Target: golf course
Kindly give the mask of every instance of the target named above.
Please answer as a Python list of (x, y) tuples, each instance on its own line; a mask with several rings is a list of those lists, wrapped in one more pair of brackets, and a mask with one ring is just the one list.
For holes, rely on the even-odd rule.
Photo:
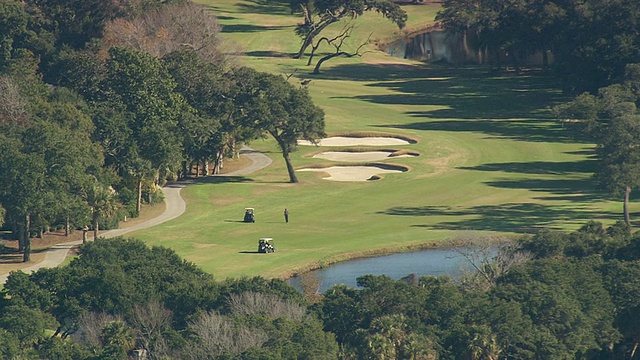
[[(214, 176), (197, 179), (180, 191), (187, 205), (185, 214), (162, 225), (128, 234), (153, 246), (166, 246), (219, 279), (247, 276), (282, 277), (354, 257), (451, 244), (460, 237), (483, 236), (509, 237), (532, 233), (540, 229), (575, 230), (591, 219), (608, 225), (622, 219), (622, 202), (599, 190), (592, 178), (595, 167), (594, 144), (566, 129), (553, 116), (549, 108), (568, 100), (551, 74), (530, 68), (522, 72), (491, 72), (490, 65), (466, 66), (426, 63), (393, 58), (380, 51), (378, 45), (433, 24), (439, 6), (430, 4), (403, 6), (410, 18), (402, 31), (374, 11), (352, 21), (355, 29), (345, 45), (353, 51), (369, 38), (370, 42), (362, 56), (333, 58), (323, 64), (319, 74), (312, 74), (314, 65), (307, 66), (307, 58), (293, 59), (301, 40), (293, 32), (301, 17), (290, 12), (289, 1), (199, 0), (212, 9), (222, 27), (220, 37), (232, 63), (290, 77), (289, 82), (296, 85), (304, 81), (315, 104), (325, 110), (325, 130), (328, 136), (385, 137), (411, 140), (407, 144), (389, 145), (324, 146), (302, 145), (291, 155), (295, 170), (340, 166), (372, 165), (402, 169), (397, 172), (379, 174), (366, 181), (329, 181), (324, 171), (295, 171), (300, 183), (291, 183), (279, 147), (273, 138), (258, 139), (246, 145), (272, 158), (271, 165), (247, 176)], [(370, 162), (345, 162), (313, 156), (328, 151), (368, 152), (381, 150), (418, 156), (393, 156)], [(258, 238), (272, 237), (277, 251), (271, 254), (257, 254)], [(255, 223), (242, 223), (246, 207), (255, 208)], [(326, 34), (337, 34), (344, 24), (333, 24)], [(313, 62), (334, 48), (322, 46)], [(282, 211), (289, 210), (289, 223), (285, 223)], [(632, 215), (639, 209), (632, 203)]]

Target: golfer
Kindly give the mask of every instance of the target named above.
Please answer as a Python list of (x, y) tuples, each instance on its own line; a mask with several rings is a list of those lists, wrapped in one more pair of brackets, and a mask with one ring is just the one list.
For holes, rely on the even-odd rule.
[(287, 209), (285, 207), (284, 212), (285, 223), (288, 223), (289, 219), (289, 213)]

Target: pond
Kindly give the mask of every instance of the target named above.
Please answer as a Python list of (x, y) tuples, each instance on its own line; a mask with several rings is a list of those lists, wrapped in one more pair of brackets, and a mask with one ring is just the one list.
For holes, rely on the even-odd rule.
[[(379, 275), (387, 275), (393, 279), (398, 280), (413, 273), (418, 276), (429, 275), (449, 275), (455, 277), (460, 275), (463, 269), (470, 266), (455, 249), (445, 248), (443, 249), (429, 249), (412, 252), (400, 253), (374, 257), (358, 259), (337, 263), (326, 268), (315, 270), (311, 272), (321, 283), (319, 292), (323, 293), (332, 286), (338, 284), (344, 284), (353, 288), (357, 287), (356, 278), (366, 274)], [(298, 277), (292, 277), (289, 282), (300, 290)]]

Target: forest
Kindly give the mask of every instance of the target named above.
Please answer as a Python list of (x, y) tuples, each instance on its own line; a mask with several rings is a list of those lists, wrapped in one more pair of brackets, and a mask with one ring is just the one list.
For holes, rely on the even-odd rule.
[(179, 258), (172, 250), (160, 247), (150, 248), (136, 239), (100, 239), (82, 246), (79, 255), (68, 266), (41, 270), (29, 275), (19, 272), (12, 273), (3, 290), (0, 305), (0, 354), (7, 359), (120, 359), (135, 358), (162, 359), (635, 359), (640, 336), (640, 235), (630, 233), (623, 221), (605, 229), (601, 223), (589, 222), (576, 232), (543, 231), (502, 246), (495, 257), (485, 259), (482, 246), (472, 248), (478, 271), (459, 278), (424, 276), (393, 280), (386, 276), (366, 275), (358, 278), (358, 289), (336, 284), (323, 294), (301, 293), (283, 280), (258, 277), (218, 281), (192, 264)]
[[(31, 273), (12, 272), (0, 295), (0, 357), (8, 359), (598, 359), (637, 359), (640, 331), (640, 236), (633, 231), (628, 205), (640, 180), (640, 115), (640, 36), (636, 31), (640, 17), (640, 3), (634, 1), (560, 0), (510, 1), (444, 0), (437, 20), (450, 32), (476, 32), (478, 48), (521, 54), (542, 51), (554, 54), (549, 73), (562, 79), (565, 92), (576, 98), (551, 110), (569, 131), (580, 132), (597, 142), (598, 167), (595, 178), (605, 191), (624, 200), (624, 220), (607, 227), (593, 220), (574, 232), (542, 230), (501, 247), (497, 257), (482, 258), (475, 273), (459, 278), (409, 276), (402, 280), (369, 275), (358, 278), (358, 289), (336, 286), (321, 294), (299, 292), (282, 280), (257, 277), (219, 280), (164, 247), (149, 247), (137, 239), (101, 239), (81, 245), (78, 256), (66, 266)], [(191, 2), (179, 0), (36, 1), (0, 0), (0, 224), (18, 241), (25, 263), (30, 259), (30, 238), (57, 226), (72, 231), (88, 225), (94, 230), (117, 227), (118, 219), (137, 216), (142, 203), (162, 202), (160, 186), (196, 171), (210, 174), (245, 141), (270, 136), (279, 144), (291, 184), (298, 182), (289, 157), (298, 139), (317, 140), (324, 135), (324, 111), (313, 103), (306, 88), (293, 85), (284, 77), (238, 66), (220, 48), (219, 28), (214, 14)], [(291, 7), (303, 5), (311, 25), (317, 10), (345, 12), (347, 18), (361, 15), (363, 11), (380, 11), (400, 26), (406, 19), (386, 1), (291, 1)], [(298, 28), (304, 47), (318, 35)]]

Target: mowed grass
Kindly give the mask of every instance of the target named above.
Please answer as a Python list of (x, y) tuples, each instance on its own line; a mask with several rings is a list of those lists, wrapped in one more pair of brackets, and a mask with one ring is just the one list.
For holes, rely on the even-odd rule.
[[(572, 230), (592, 219), (609, 224), (621, 218), (621, 204), (598, 192), (590, 176), (594, 170), (593, 145), (573, 136), (550, 117), (549, 106), (565, 100), (555, 80), (540, 73), (516, 74), (490, 74), (485, 67), (453, 67), (425, 64), (390, 58), (373, 47), (362, 58), (336, 59), (326, 63), (320, 75), (313, 75), (305, 60), (292, 60), (300, 41), (292, 32), (298, 19), (290, 14), (287, 1), (259, 1), (203, 0), (219, 17), (228, 51), (239, 54), (234, 61), (264, 71), (293, 75), (292, 82), (311, 78), (309, 90), (316, 104), (326, 111), (326, 129), (329, 134), (356, 132), (378, 133), (414, 138), (415, 144), (391, 147), (419, 152), (419, 157), (390, 159), (383, 162), (405, 166), (411, 170), (400, 174), (386, 174), (381, 180), (364, 182), (335, 182), (324, 180), (319, 172), (297, 172), (300, 184), (289, 184), (285, 165), (275, 142), (269, 139), (254, 141), (249, 145), (274, 159), (271, 166), (255, 174), (237, 178), (207, 178), (181, 191), (188, 204), (186, 214), (168, 223), (131, 235), (151, 244), (169, 247), (218, 278), (246, 276), (284, 277), (309, 268), (385, 250), (399, 251), (428, 244), (435, 245), (469, 234), (511, 235), (529, 233), (541, 227)], [(384, 39), (398, 30), (378, 15), (370, 14), (358, 19), (353, 39), (366, 39), (374, 29), (374, 38)], [(337, 164), (312, 157), (315, 153), (336, 148), (301, 147), (292, 157), (296, 168)], [(420, 27), (435, 15), (436, 8), (425, 6), (407, 6), (410, 27)], [(257, 254), (257, 240), (262, 237), (274, 237), (276, 254)], [(241, 223), (245, 207), (256, 208), (256, 224)], [(290, 210), (290, 224), (284, 224), (283, 208)]]

